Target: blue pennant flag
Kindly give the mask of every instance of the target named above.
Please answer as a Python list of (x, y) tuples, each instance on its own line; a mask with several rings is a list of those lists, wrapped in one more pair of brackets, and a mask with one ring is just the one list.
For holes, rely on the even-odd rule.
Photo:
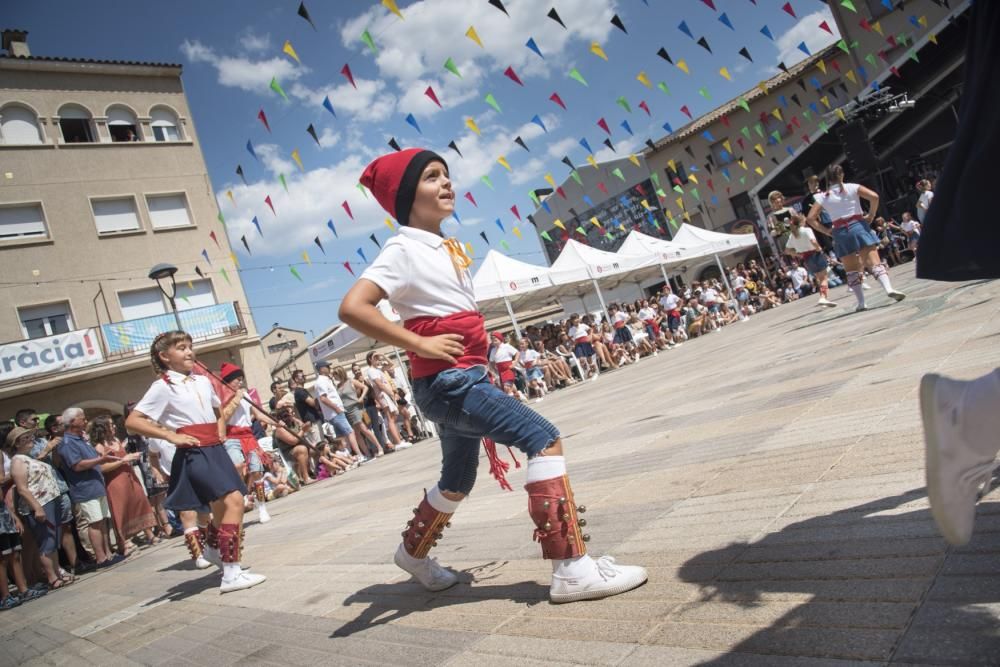
[(725, 12), (722, 12), (719, 17), (718, 20), (735, 32), (735, 28), (731, 22), (729, 18)]
[(547, 129), (540, 117), (536, 114), (530, 121), (540, 126), (543, 130), (543, 132), (547, 133)]
[(246, 146), (246, 148), (250, 154), (254, 157), (254, 159), (259, 161), (259, 159), (253, 147), (252, 142), (248, 139)]
[(593, 154), (593, 151), (594, 152), (585, 138), (581, 138), (580, 142), (579, 142), (582, 147), (589, 153), (587, 154)]
[(453, 211), (453, 216), (458, 224), (463, 224), (458, 214), (456, 214), (458, 213)]
[(586, 203), (593, 208), (594, 204), (592, 200), (588, 195), (584, 194), (583, 197), (582, 197), (585, 203)]
[(356, 253), (361, 257), (363, 262), (367, 265), (368, 261), (361, 247), (358, 247)]
[(547, 212), (552, 215), (552, 210), (547, 200), (544, 200), (540, 203), (542, 203), (542, 208)]
[(544, 57), (533, 38), (529, 38), (526, 43), (526, 47), (530, 49), (534, 52), (540, 57), (544, 59)]
[(774, 38), (770, 30), (767, 25), (764, 25), (760, 31), (765, 36), (772, 41), (774, 41)]
[(664, 123), (662, 127), (667, 134), (671, 134), (673, 131), (672, 127), (669, 122), (665, 123)]
[(498, 227), (500, 229), (501, 233), (506, 233), (503, 225), (500, 219), (498, 217), (495, 221), (495, 223)]
[(261, 237), (263, 236), (260, 224), (258, 219), (257, 216), (254, 216), (251, 221), (255, 226), (258, 232)]
[(634, 136), (634, 134), (627, 120), (623, 120), (621, 124), (621, 128), (622, 127), (627, 131), (630, 136)]
[(322, 106), (325, 108), (336, 118), (336, 114), (333, 107), (331, 102), (328, 96), (326, 96), (323, 101)]
[(702, 134), (703, 138), (707, 141), (711, 143), (714, 143), (715, 141), (714, 137), (709, 130), (705, 130)]
[(798, 49), (803, 52), (808, 56), (811, 56), (811, 53), (804, 41), (801, 41), (797, 46)]
[(329, 228), (334, 235), (335, 237), (339, 239), (339, 235), (336, 230), (333, 222), (331, 218), (327, 223), (328, 228)]
[(682, 20), (678, 26), (678, 29), (685, 34), (690, 38), (694, 39), (693, 35), (686, 22), (686, 21)]
[(423, 134), (415, 118), (412, 113), (406, 116), (405, 121), (413, 127), (419, 132), (417, 133)]

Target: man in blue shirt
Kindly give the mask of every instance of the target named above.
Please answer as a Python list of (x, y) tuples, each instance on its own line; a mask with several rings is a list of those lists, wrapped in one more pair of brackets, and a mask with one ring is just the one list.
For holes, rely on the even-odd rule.
[(69, 487), (69, 493), (74, 505), (74, 512), (79, 523), (87, 526), (88, 535), (94, 550), (98, 567), (106, 567), (124, 560), (124, 556), (111, 554), (108, 519), (112, 518), (107, 501), (104, 479), (99, 467), (104, 463), (116, 460), (115, 456), (99, 454), (83, 436), (87, 421), (82, 408), (72, 407), (65, 410), (62, 416), (65, 432), (57, 450), (60, 461), (60, 469)]

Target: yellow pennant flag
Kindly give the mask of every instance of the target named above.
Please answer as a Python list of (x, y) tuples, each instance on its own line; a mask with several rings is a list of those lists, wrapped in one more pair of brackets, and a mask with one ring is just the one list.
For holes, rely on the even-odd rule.
[(677, 172), (677, 167), (675, 162), (672, 158), (668, 160), (668, 165), (671, 171), (676, 172)]
[(732, 153), (732, 148), (729, 140), (727, 139), (723, 141), (723, 147), (728, 153)]
[(826, 75), (827, 71), (825, 62), (821, 59), (817, 62), (817, 68), (820, 69), (823, 74)]
[(934, 44), (936, 45), (938, 44), (937, 35), (932, 33), (928, 35), (928, 40)]
[(513, 172), (511, 167), (505, 158), (502, 154), (497, 160), (498, 163), (510, 172)]
[(553, 225), (563, 230), (563, 231), (567, 231), (565, 226), (560, 219), (555, 219), (553, 223)]
[(756, 144), (755, 143), (754, 150), (762, 157), (766, 156), (765, 155), (764, 149), (760, 143)]
[(763, 177), (764, 173), (760, 166), (756, 166), (754, 170), (759, 176)]
[(838, 107), (835, 111), (837, 115), (841, 120), (846, 122), (846, 116), (841, 108)]
[(879, 35), (884, 37), (884, 34), (881, 25), (879, 21), (876, 21), (871, 24), (872, 29), (878, 33)]
[(638, 81), (639, 81), (648, 88), (653, 88), (650, 80), (644, 71), (642, 71), (636, 77)]
[(232, 190), (227, 190), (226, 194), (233, 204), (235, 205), (235, 200), (233, 195)]
[(821, 103), (828, 109), (832, 108), (831, 107), (828, 96), (824, 96), (820, 98)]
[(689, 212), (685, 211), (683, 215), (683, 219), (690, 223), (691, 221), (691, 217)]
[(652, 209), (651, 208), (647, 201), (648, 200), (643, 199), (642, 201), (641, 199), (641, 204), (647, 211)]
[(719, 71), (720, 75), (724, 77), (726, 80), (730, 81), (732, 80), (729, 72), (727, 68), (726, 67), (722, 67)]
[(292, 149), (291, 156), (300, 169), (300, 170), (304, 172), (304, 167), (302, 162), (300, 156), (298, 149)]
[(554, 189), (556, 188), (556, 185), (551, 173), (546, 173), (544, 176), (545, 181)]
[(783, 119), (779, 108), (776, 107), (772, 112), (772, 115), (779, 120), (783, 122)]
[(382, 0), (382, 4), (391, 12), (399, 17), (401, 19), (405, 19), (398, 8), (397, 3), (393, 0)]
[(479, 136), (481, 136), (480, 130), (472, 117), (468, 117), (465, 121), (466, 126), (476, 134)]
[(468, 255), (470, 257), (474, 256), (473, 249), (471, 245), (471, 243), (467, 242), (465, 244), (465, 248)]
[(591, 45), (590, 50), (597, 56), (607, 61), (609, 60), (606, 54), (598, 42), (594, 41)]
[(516, 236), (520, 239), (522, 238), (522, 234), (519, 228), (520, 227), (515, 226), (511, 229), (515, 236)]
[(595, 216), (590, 219), (591, 223), (595, 226), (599, 228), (601, 228), (602, 227), (596, 216)]
[(768, 93), (767, 83), (763, 81), (762, 81), (757, 84), (757, 88), (761, 90), (762, 94), (767, 95)]
[(853, 84), (857, 85), (857, 80), (853, 70), (848, 70), (845, 75)]
[(928, 26), (928, 21), (926, 16), (923, 16), (919, 17), (918, 22), (922, 27), (926, 29)]
[(631, 154), (628, 159), (636, 166), (639, 167), (641, 166), (637, 157), (635, 154)]
[(740, 158), (738, 161), (738, 163), (744, 170), (748, 170), (748, 168), (747, 164), (744, 159)]
[(384, 223), (388, 226), (391, 231), (395, 232), (396, 230), (394, 225), (392, 221), (389, 217), (384, 218)]
[(231, 252), (230, 256), (233, 262), (237, 269), (241, 268), (240, 267), (237, 257), (236, 257), (235, 253)]
[(688, 180), (689, 182), (693, 182), (698, 185), (698, 180), (694, 174), (689, 174), (688, 176)]
[(309, 256), (307, 251), (303, 251), (302, 254), (303, 259), (307, 265), (311, 265), (311, 260)]
[(682, 59), (677, 61), (676, 66), (680, 69), (686, 74), (690, 74), (689, 68), (685, 60)]
[(595, 169), (599, 169), (598, 164), (596, 160), (593, 155), (588, 155), (587, 158), (588, 163), (592, 165)]
[(683, 201), (682, 197), (679, 197), (675, 200), (679, 208), (683, 210), (684, 208)]
[(301, 65), (301, 62), (290, 41), (285, 41), (283, 48), (283, 52), (288, 55)]
[(482, 48), (484, 47), (473, 25), (468, 29), (464, 35), (473, 41)]

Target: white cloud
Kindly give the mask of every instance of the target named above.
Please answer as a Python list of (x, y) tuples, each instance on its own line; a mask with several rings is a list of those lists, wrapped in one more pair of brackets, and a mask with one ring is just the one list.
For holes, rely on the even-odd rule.
[(338, 144), (341, 138), (340, 134), (335, 132), (329, 128), (323, 128), (322, 132), (319, 135), (319, 144), (321, 149), (325, 149), (330, 148)]
[(560, 159), (573, 149), (578, 146), (578, 140), (571, 137), (567, 137), (551, 144), (547, 148), (547, 154), (551, 157)]
[(260, 144), (255, 146), (255, 151), (264, 167), (269, 172), (275, 176), (281, 174), (290, 175), (298, 168), (292, 161), (289, 153), (287, 158), (280, 152), (283, 150), (280, 146), (273, 144)]
[(337, 114), (345, 113), (351, 116), (363, 116), (365, 120), (375, 122), (384, 120), (392, 114), (396, 106), (396, 97), (386, 91), (385, 81), (359, 78), (355, 77), (356, 88), (345, 80), (343, 83), (316, 88), (312, 88), (300, 82), (294, 83), (285, 90), (290, 96), (310, 105), (318, 105), (328, 95)]
[(641, 144), (642, 146), (642, 140), (636, 137), (631, 137), (619, 142), (611, 141), (615, 148), (615, 152), (602, 144), (602, 148), (596, 152), (594, 156), (596, 161), (600, 162), (617, 159), (625, 158), (634, 153)]
[[(777, 38), (776, 47), (779, 53), (775, 62), (783, 62), (789, 67), (807, 57), (797, 46), (804, 41), (809, 51), (814, 54), (840, 39), (840, 35), (835, 21), (828, 6), (824, 6), (819, 10), (803, 17), (788, 31)], [(831, 35), (818, 27), (824, 20), (835, 35)]]
[(220, 56), (211, 48), (198, 41), (185, 40), (180, 46), (181, 53), (192, 63), (206, 63), (212, 65), (217, 71), (219, 84), (265, 95), (274, 95), (269, 87), (273, 76), (283, 85), (299, 78), (308, 70), (282, 57), (275, 57), (265, 60), (254, 60), (243, 57)]
[(248, 28), (246, 32), (239, 38), (242, 48), (249, 52), (263, 52), (271, 49), (272, 47), (270, 34), (258, 35)]

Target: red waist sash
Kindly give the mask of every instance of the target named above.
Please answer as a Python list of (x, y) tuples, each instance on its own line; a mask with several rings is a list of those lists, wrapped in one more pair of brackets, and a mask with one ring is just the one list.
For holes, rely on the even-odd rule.
[(622, 329), (624, 328), (626, 324), (626, 320), (623, 320), (619, 321), (615, 321), (613, 325), (614, 329), (619, 330), (617, 329)]
[(645, 320), (644, 321), (645, 324), (653, 329), (655, 336), (659, 336), (660, 332), (660, 328), (657, 320), (653, 319)]
[(832, 224), (833, 228), (841, 228), (846, 227), (853, 222), (863, 220), (865, 216), (861, 214), (855, 214), (847, 217), (834, 220)]
[(505, 362), (495, 362), (495, 365), (500, 376), (501, 383), (514, 382), (515, 378), (515, 374), (513, 370), (513, 361), (507, 361)]
[(176, 429), (178, 433), (191, 436), (195, 438), (199, 441), (199, 445), (177, 445), (178, 449), (193, 447), (206, 447), (221, 444), (217, 423), (204, 423), (202, 424), (194, 424), (180, 427)]
[(263, 465), (268, 466), (270, 463), (270, 457), (260, 446), (250, 427), (240, 426), (226, 425), (226, 434), (227, 438), (238, 439), (245, 459), (249, 460), (249, 457), (252, 452), (256, 451)]
[(479, 365), (487, 365), (487, 351), (489, 346), (486, 334), (483, 315), (477, 311), (462, 311), (441, 317), (425, 316), (406, 320), (402, 325), (408, 330), (421, 336), (430, 337), (450, 333), (459, 334), (463, 337), (461, 342), (465, 350), (457, 359), (457, 363), (453, 364), (445, 360), (427, 359), (408, 351), (407, 355), (411, 364), (411, 374), (414, 379), (431, 376), (450, 368), (468, 368)]

